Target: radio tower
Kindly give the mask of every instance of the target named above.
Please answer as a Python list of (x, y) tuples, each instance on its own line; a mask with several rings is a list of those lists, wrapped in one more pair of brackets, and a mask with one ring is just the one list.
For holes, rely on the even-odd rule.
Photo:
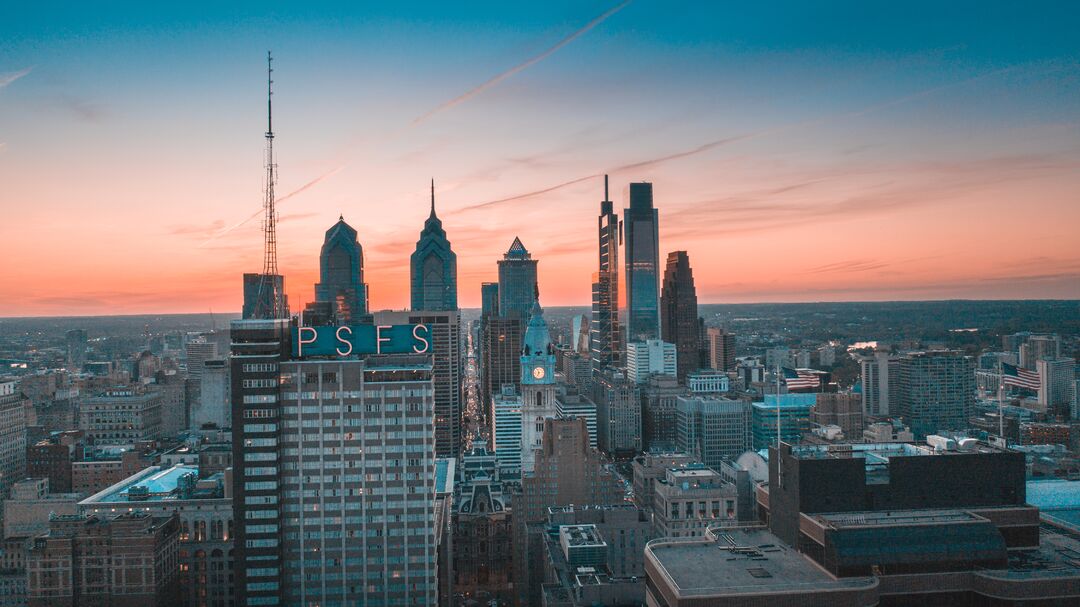
[(276, 244), (276, 213), (274, 188), (277, 178), (273, 152), (272, 107), (272, 56), (268, 50), (267, 57), (267, 97), (268, 125), (265, 133), (266, 145), (266, 154), (265, 158), (266, 176), (263, 229), (264, 233), (264, 264), (261, 274), (245, 274), (245, 291), (244, 318), (269, 319), (287, 318), (288, 308), (284, 290), (284, 277), (278, 273)]
[(267, 54), (268, 96), (267, 100), (268, 114), (268, 127), (265, 134), (266, 142), (266, 181), (264, 207), (264, 259), (263, 276), (272, 276), (278, 274), (276, 247), (276, 216), (274, 187), (276, 180), (276, 166), (273, 155), (272, 106), (272, 57), (269, 50)]

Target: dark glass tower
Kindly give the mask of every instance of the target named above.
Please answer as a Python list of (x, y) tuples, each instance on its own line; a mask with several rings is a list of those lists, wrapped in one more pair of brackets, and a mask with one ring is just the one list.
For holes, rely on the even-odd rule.
[(363, 255), (362, 248), (357, 239), (357, 232), (339, 216), (339, 221), (327, 231), (320, 255), (320, 282), (315, 285), (316, 302), (328, 304), (335, 321), (342, 324), (357, 322), (363, 322), (368, 310), (368, 298), (367, 287), (363, 278)]
[(457, 270), (456, 255), (452, 250), (441, 222), (435, 212), (434, 184), (432, 180), (431, 201), (431, 209), (411, 259), (411, 309), (415, 311), (449, 311), (457, 309)]
[(668, 254), (661, 298), (661, 319), (662, 339), (676, 346), (677, 377), (680, 382), (684, 381), (688, 373), (699, 368), (701, 364), (701, 341), (700, 326), (697, 309), (697, 298), (692, 272), (686, 251), (675, 251)]
[(519, 238), (515, 237), (514, 241), (502, 260), (498, 260), (499, 290), (499, 314), (504, 317), (520, 318), (527, 321), (533, 304), (538, 298), (537, 273), (537, 260), (532, 259), (531, 255), (523, 245)]
[(484, 282), (481, 286), (481, 297), (482, 301), (481, 316), (486, 317), (499, 314), (499, 284), (496, 282)]
[(609, 366), (617, 366), (621, 360), (622, 344), (618, 310), (619, 299), (618, 292), (618, 273), (619, 226), (617, 216), (613, 210), (613, 204), (608, 195), (608, 179), (605, 174), (605, 197), (601, 203), (598, 221), (598, 238), (599, 260), (598, 272), (592, 286), (592, 303), (589, 346), (592, 368), (597, 371)]
[(630, 183), (630, 206), (624, 212), (625, 260), (628, 316), (627, 341), (639, 341), (660, 338), (659, 296), (658, 210), (653, 207), (652, 183)]

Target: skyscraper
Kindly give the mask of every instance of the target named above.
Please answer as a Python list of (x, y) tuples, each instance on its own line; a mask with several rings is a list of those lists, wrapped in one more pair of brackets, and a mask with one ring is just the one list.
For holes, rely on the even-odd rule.
[(485, 282), (481, 284), (481, 299), (482, 303), (481, 312), (482, 317), (485, 317), (499, 314), (499, 283), (495, 282)]
[(426, 325), (430, 333), (430, 346), (433, 359), (435, 425), (435, 445), (437, 457), (456, 458), (462, 446), (462, 396), (461, 389), (462, 367), (460, 325), (460, 314), (458, 310), (440, 311), (428, 310), (420, 312), (415, 311), (381, 311), (374, 314), (375, 325)]
[(717, 327), (708, 327), (707, 332), (707, 338), (709, 357), (709, 366), (714, 369), (722, 371), (730, 371), (735, 369), (735, 335), (727, 330)]
[(282, 604), (291, 606), (326, 605), (437, 605), (436, 487), (434, 429), (434, 384), (430, 356), (378, 355), (366, 359), (292, 360), (282, 363), (280, 448), (278, 460), (247, 464), (271, 469), (279, 467), (281, 516), (278, 522), (248, 516), (235, 519), (246, 527), (280, 527)]
[(1053, 414), (1068, 416), (1076, 399), (1076, 387), (1075, 358), (1043, 358), (1036, 361), (1036, 369), (1039, 375), (1040, 385), (1038, 392), (1038, 403)]
[(633, 456), (642, 450), (642, 411), (639, 388), (618, 369), (609, 367), (595, 376), (592, 388), (597, 411), (597, 443), (600, 450), (613, 458)]
[(608, 178), (605, 174), (605, 195), (601, 205), (598, 220), (598, 239), (599, 261), (598, 271), (592, 286), (592, 303), (590, 327), (590, 351), (592, 368), (597, 371), (608, 366), (616, 366), (622, 361), (622, 336), (619, 318), (618, 253), (620, 242), (620, 233), (618, 220), (608, 193)]
[(504, 317), (514, 317), (528, 320), (531, 309), (538, 296), (537, 269), (538, 260), (534, 260), (519, 238), (515, 237), (514, 241), (502, 259), (498, 261), (499, 290), (499, 314)]
[(866, 416), (885, 417), (889, 416), (899, 391), (899, 357), (891, 355), (887, 352), (875, 352), (873, 357), (866, 357), (861, 359), (861, 372), (863, 411)]
[(410, 260), (411, 274), (411, 310), (436, 310), (445, 311), (458, 309), (457, 298), (457, 259), (435, 210), (434, 182), (432, 179), (431, 202), (430, 212)]
[(918, 440), (942, 430), (957, 430), (967, 428), (975, 407), (975, 379), (973, 358), (958, 351), (911, 352), (899, 359), (899, 393), (895, 414), (900, 415)]
[[(244, 321), (232, 322), (233, 476), (237, 605), (435, 605), (437, 601), (437, 564), (435, 444), (435, 384), (431, 351), (419, 354), (308, 354), (303, 344), (313, 344), (317, 353), (327, 337), (338, 335), (332, 327), (290, 328), (288, 320)], [(351, 343), (368, 351), (408, 351), (408, 345), (385, 337), (374, 326), (369, 338), (358, 332)], [(389, 326), (389, 335), (408, 334), (409, 326)]]
[(335, 321), (339, 324), (361, 323), (368, 312), (368, 295), (363, 273), (363, 250), (357, 239), (357, 231), (344, 221), (343, 217), (339, 217), (339, 221), (326, 232), (320, 255), (320, 282), (315, 285), (316, 302), (328, 305)]
[(660, 338), (659, 293), (658, 212), (653, 205), (652, 183), (630, 183), (630, 206), (624, 210), (625, 259), (628, 318), (627, 341), (639, 341)]
[(675, 345), (677, 353), (677, 378), (683, 382), (688, 373), (701, 367), (700, 351), (701, 341), (696, 292), (692, 272), (686, 251), (675, 251), (668, 254), (661, 297), (661, 334), (664, 341)]
[(530, 319), (524, 335), (521, 357), (521, 394), (522, 398), (521, 417), (522, 422), (521, 441), (522, 474), (533, 473), (534, 455), (542, 446), (544, 419), (557, 417), (557, 406), (555, 400), (555, 356), (548, 329), (539, 302), (535, 301), (533, 306)]

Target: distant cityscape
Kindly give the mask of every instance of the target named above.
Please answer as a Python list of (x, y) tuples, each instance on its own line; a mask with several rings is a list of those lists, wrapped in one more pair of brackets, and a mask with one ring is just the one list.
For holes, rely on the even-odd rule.
[(407, 261), (410, 306), (401, 310), (373, 309), (359, 224), (369, 219), (338, 212), (327, 218), (312, 301), (292, 301), (278, 262), (277, 162), (267, 54), (262, 265), (235, 272), (237, 313), (0, 319), (0, 607), (406, 607), (686, 607), (976, 605), (1079, 605), (1080, 586), (1080, 300), (712, 304), (700, 303), (694, 272), (699, 256), (659, 248), (665, 201), (647, 180), (616, 184), (627, 200), (613, 201), (609, 175), (595, 194), (596, 225), (566, 226), (595, 238), (596, 264), (582, 269), (581, 307), (546, 307), (538, 250), (523, 235), (500, 234), (506, 248), (479, 289), (481, 308), (461, 309), (455, 232), (440, 218), (435, 181), (416, 217), (416, 244)]

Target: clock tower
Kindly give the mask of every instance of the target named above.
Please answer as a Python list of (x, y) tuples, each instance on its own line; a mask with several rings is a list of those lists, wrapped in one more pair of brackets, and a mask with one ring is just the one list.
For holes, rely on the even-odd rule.
[(522, 431), (522, 473), (533, 472), (534, 453), (542, 447), (542, 442), (544, 419), (557, 417), (554, 350), (544, 316), (538, 300), (533, 303), (529, 322), (524, 336), (521, 359)]

